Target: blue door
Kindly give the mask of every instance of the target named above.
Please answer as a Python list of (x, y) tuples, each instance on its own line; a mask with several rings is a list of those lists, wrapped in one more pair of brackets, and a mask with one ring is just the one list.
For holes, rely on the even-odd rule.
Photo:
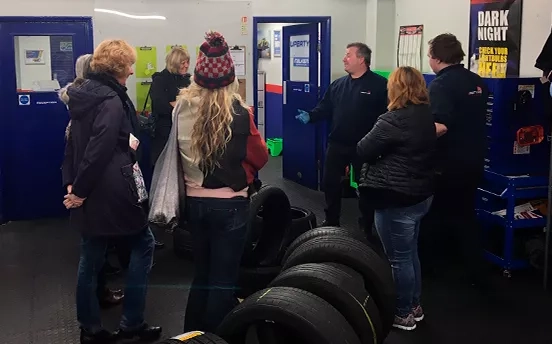
[(74, 79), (74, 64), (79, 55), (93, 52), (92, 24), (90, 18), (21, 18), (0, 17), (0, 101), (2, 108), (0, 115), (0, 204), (4, 208), (0, 209), (4, 221), (25, 220), (47, 217), (65, 216), (67, 212), (62, 203), (65, 192), (62, 187), (61, 166), (64, 153), (64, 134), (69, 118), (65, 105), (58, 99), (56, 90)]
[(283, 26), (283, 135), (283, 177), (296, 182), (311, 189), (318, 190), (319, 182), (319, 172), (317, 154), (317, 144), (316, 125), (304, 125), (295, 119), (298, 109), (310, 110), (315, 107), (318, 101), (319, 75), (318, 42), (318, 23)]

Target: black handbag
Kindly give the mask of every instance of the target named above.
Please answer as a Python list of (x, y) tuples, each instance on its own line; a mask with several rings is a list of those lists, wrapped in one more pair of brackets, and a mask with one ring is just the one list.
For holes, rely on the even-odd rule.
[(146, 108), (150, 97), (151, 91), (151, 86), (150, 86), (141, 112), (138, 116), (139, 121), (140, 125), (142, 131), (147, 133), (152, 139), (155, 135), (156, 121), (156, 114), (152, 111), (148, 116), (146, 113)]

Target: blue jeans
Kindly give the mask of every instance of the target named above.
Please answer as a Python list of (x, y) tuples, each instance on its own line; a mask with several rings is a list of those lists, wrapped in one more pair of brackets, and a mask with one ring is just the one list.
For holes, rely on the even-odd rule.
[(78, 270), (77, 293), (77, 320), (82, 328), (91, 332), (97, 332), (102, 328), (99, 304), (96, 291), (97, 291), (98, 275), (104, 264), (108, 245), (113, 242), (119, 240), (129, 247), (131, 251), (129, 268), (128, 269), (120, 328), (126, 330), (135, 330), (144, 324), (144, 312), (147, 292), (148, 276), (152, 265), (154, 249), (154, 238), (151, 230), (147, 228), (139, 234), (115, 238), (83, 236), (81, 240), (81, 255)]
[(237, 299), (234, 295), (247, 233), (247, 222), (249, 211), (249, 200), (245, 198), (221, 199), (187, 197), (187, 225), (192, 235), (193, 255), (195, 267), (195, 273), (188, 299), (185, 316), (184, 332), (196, 330), (214, 332), (227, 314), (237, 305)]
[(377, 231), (387, 256), (391, 264), (394, 279), (397, 293), (397, 309), (396, 314), (401, 317), (407, 317), (412, 311), (412, 309), (420, 304), (421, 291), (422, 287), (420, 261), (418, 255), (418, 240), (421, 220), (428, 212), (434, 197), (430, 197), (420, 203), (409, 207), (399, 208), (389, 208), (375, 211), (375, 222)]

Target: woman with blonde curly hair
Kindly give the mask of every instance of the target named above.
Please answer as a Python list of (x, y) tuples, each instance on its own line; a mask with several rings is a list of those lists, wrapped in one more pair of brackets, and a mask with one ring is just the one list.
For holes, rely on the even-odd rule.
[[(125, 82), (133, 72), (132, 67), (136, 60), (136, 50), (123, 40), (107, 40), (100, 43), (94, 52), (86, 80), (69, 86), (65, 95), (71, 119), (71, 126), (68, 144), (73, 152), (64, 162), (64, 183), (72, 186), (65, 198), (64, 205), (71, 210), (70, 223), (81, 232), (81, 253), (78, 271), (77, 294), (77, 316), (81, 329), (81, 343), (108, 343), (119, 338), (128, 339), (136, 338), (153, 340), (160, 336), (161, 328), (148, 326), (144, 320), (144, 313), (148, 274), (151, 268), (154, 246), (154, 238), (148, 226), (146, 213), (134, 175), (136, 171), (136, 151), (139, 143), (134, 135), (137, 124), (136, 114), (126, 92)], [(119, 329), (115, 334), (103, 329), (100, 316), (99, 302), (96, 293), (98, 274), (104, 265), (107, 246), (114, 242), (128, 245), (131, 251), (123, 308), (123, 314)]]
[(268, 162), (268, 150), (253, 121), (253, 115), (238, 93), (238, 82), (229, 48), (223, 36), (216, 32), (207, 33), (206, 40), (201, 46), (194, 73), (192, 86), (182, 90), (176, 104), (178, 142), (186, 183), (186, 211), (183, 215), (192, 234), (195, 271), (185, 315), (185, 331), (198, 330), (214, 332), (222, 320), (237, 303), (234, 292), (245, 243), (250, 194), (255, 174)]
[(365, 204), (372, 204), (371, 209), (375, 209), (375, 225), (385, 252), (391, 264), (397, 293), (396, 311), (393, 326), (405, 330), (412, 330), (416, 328), (416, 322), (425, 318), (421, 305), (421, 270), (417, 245), (421, 219), (426, 215), (432, 202), (433, 194), (434, 156), (437, 138), (433, 116), (429, 108), (429, 100), (427, 88), (422, 73), (411, 67), (400, 67), (391, 74), (388, 83), (389, 111), (380, 116), (374, 127), (357, 145), (357, 153), (365, 163), (361, 172), (360, 196)]

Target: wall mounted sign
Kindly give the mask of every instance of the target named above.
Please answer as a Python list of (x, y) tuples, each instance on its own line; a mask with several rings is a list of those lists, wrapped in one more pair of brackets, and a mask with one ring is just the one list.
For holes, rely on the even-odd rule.
[(421, 63), (422, 59), (422, 49), (423, 25), (408, 25), (408, 26), (399, 26), (399, 34), (397, 48), (397, 67), (406, 66), (413, 67), (420, 70), (422, 69)]
[(494, 78), (519, 77), (522, 15), (523, 0), (471, 0), (470, 19), (469, 60), (469, 69), (483, 77)]
[(25, 50), (25, 64), (28, 65), (43, 65), (45, 64), (44, 55), (44, 50)]
[(273, 33), (273, 45), (274, 43), (273, 50), (273, 56), (276, 57), (281, 57), (282, 52), (281, 51), (282, 45), (282, 41), (281, 30), (274, 30)]
[(30, 105), (30, 95), (18, 95), (18, 101), (19, 105), (26, 106)]

